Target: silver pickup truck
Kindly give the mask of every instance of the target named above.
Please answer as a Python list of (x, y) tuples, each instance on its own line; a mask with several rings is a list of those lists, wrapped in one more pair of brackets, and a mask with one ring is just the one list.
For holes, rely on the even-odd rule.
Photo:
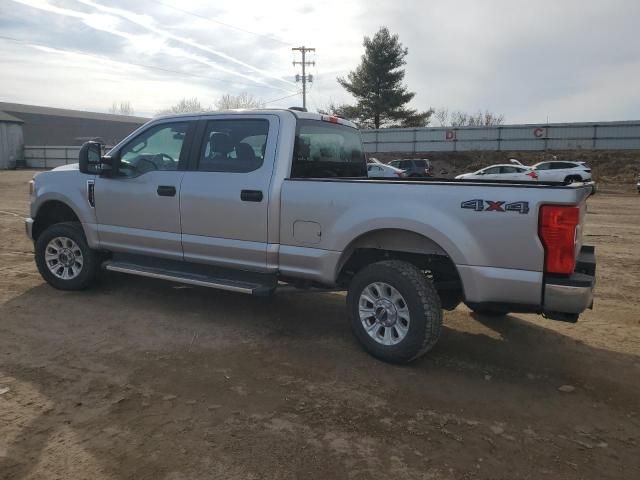
[(535, 312), (551, 319), (576, 322), (579, 314), (592, 305), (595, 270), (594, 249), (581, 243), (589, 186), (561, 184), (397, 178), (368, 178), (359, 131), (350, 122), (334, 117), (291, 110), (257, 110), (206, 113), (157, 118), (138, 129), (104, 156), (96, 142), (83, 145), (78, 163), (35, 175), (31, 188), (31, 215), (26, 220), (27, 233), (35, 243), (35, 261), (44, 279), (58, 289), (83, 289), (92, 283), (99, 268), (114, 271), (249, 294), (269, 295), (282, 286), (346, 290), (348, 314), (355, 335), (371, 355), (392, 362), (409, 362), (432, 348), (441, 333), (442, 309), (452, 310), (461, 302), (480, 313)]

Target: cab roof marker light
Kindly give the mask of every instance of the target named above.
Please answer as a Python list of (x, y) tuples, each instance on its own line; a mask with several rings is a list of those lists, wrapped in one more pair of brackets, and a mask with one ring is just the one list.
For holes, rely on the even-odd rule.
[(339, 123), (339, 118), (335, 116), (330, 116), (322, 115), (321, 118), (324, 121), (331, 123)]

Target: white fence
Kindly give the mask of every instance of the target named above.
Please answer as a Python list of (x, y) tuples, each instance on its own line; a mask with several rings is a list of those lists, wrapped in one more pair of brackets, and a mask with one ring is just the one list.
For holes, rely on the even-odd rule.
[(81, 146), (24, 146), (24, 158), (26, 166), (30, 168), (54, 168), (63, 165), (78, 162), (78, 154)]
[[(78, 163), (78, 157), (81, 146), (24, 146), (24, 162), (27, 168), (36, 168), (45, 169), (54, 168), (62, 165)], [(107, 146), (103, 146), (103, 154), (112, 147)]]
[(559, 150), (640, 150), (640, 121), (617, 122), (548, 124), (508, 125), (493, 127), (470, 127), (402, 128), (367, 130), (362, 131), (365, 151), (374, 153), (393, 152), (445, 152), (468, 151), (534, 151)]

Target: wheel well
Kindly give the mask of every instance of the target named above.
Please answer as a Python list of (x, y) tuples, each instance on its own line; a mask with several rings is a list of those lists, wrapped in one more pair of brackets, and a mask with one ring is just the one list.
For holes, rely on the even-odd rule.
[(582, 176), (578, 174), (571, 174), (566, 176), (564, 181), (567, 182), (570, 180), (574, 179), (580, 181), (582, 181)]
[(35, 219), (32, 232), (34, 241), (37, 240), (38, 236), (50, 226), (57, 223), (68, 222), (79, 222), (79, 219), (73, 210), (63, 202), (52, 200), (43, 204), (39, 209)]
[(419, 268), (433, 283), (440, 297), (443, 308), (453, 310), (463, 299), (462, 283), (455, 265), (449, 256), (439, 253), (424, 253), (378, 248), (357, 247), (352, 249), (350, 255), (341, 268), (338, 277), (337, 284), (341, 286), (346, 287), (357, 273), (366, 266), (384, 260), (399, 260), (408, 262)]

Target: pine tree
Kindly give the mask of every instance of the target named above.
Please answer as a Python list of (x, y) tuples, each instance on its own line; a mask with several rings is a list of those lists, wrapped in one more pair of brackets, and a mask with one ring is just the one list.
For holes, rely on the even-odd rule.
[(405, 58), (409, 50), (402, 45), (397, 34), (392, 35), (386, 27), (381, 27), (377, 33), (371, 38), (365, 36), (363, 44), (365, 49), (360, 65), (345, 78), (338, 77), (338, 83), (356, 98), (357, 104), (353, 106), (343, 105), (337, 108), (362, 127), (370, 128), (393, 127), (418, 127), (427, 125), (433, 110), (419, 112), (406, 106), (415, 96), (415, 92), (410, 92), (402, 82), (405, 75), (403, 67), (406, 63)]

